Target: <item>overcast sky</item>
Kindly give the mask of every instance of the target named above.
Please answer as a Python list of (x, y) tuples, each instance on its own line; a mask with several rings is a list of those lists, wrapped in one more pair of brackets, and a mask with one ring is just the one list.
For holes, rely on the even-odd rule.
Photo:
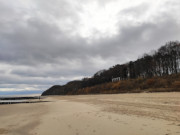
[(153, 50), (155, 50), (169, 41), (180, 40), (180, 0), (55, 0), (51, 1), (47, 0), (0, 0), (0, 91), (39, 90), (45, 90), (51, 86), (57, 84), (61, 85), (71, 80), (79, 79), (91, 76), (96, 72), (102, 69), (107, 69), (116, 64), (122, 64), (131, 60), (135, 60), (140, 56)]

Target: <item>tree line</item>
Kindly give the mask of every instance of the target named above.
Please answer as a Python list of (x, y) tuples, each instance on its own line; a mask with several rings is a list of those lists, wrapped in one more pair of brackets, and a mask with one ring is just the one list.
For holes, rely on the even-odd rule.
[(180, 42), (178, 41), (172, 41), (167, 43), (151, 54), (145, 54), (140, 58), (139, 58), (135, 61), (131, 61), (127, 63), (123, 64), (118, 64), (112, 67), (107, 70), (103, 70), (99, 71), (96, 73), (90, 78), (83, 78), (82, 80), (78, 81), (74, 81), (70, 82), (65, 85), (61, 86), (56, 86), (56, 92), (54, 92), (51, 88), (48, 90), (44, 92), (46, 93), (52, 93), (56, 94), (60, 92), (62, 90), (64, 94), (71, 93), (76, 93), (77, 89), (82, 89), (88, 87), (94, 86), (99, 84), (111, 82), (113, 78), (120, 77), (120, 80), (124, 80), (140, 78), (146, 78), (159, 77), (174, 74), (178, 74), (180, 71)]
[(135, 61), (131, 61), (127, 63), (119, 65), (119, 64), (112, 67), (107, 70), (105, 70), (98, 72), (91, 78), (83, 78), (82, 83), (83, 87), (91, 86), (102, 83), (109, 82), (113, 79), (112, 78), (120, 77), (121, 80), (132, 79), (139, 78), (137, 77), (150, 78), (156, 76), (161, 76), (165, 75), (176, 74), (180, 72), (180, 42), (176, 41), (172, 41), (167, 43), (152, 54), (145, 54), (140, 58)]

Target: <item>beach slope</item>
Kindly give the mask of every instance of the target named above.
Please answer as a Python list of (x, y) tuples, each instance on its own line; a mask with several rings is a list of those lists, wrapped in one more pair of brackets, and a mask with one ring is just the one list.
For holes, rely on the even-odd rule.
[(0, 134), (11, 135), (51, 135), (49, 134), (58, 135), (121, 135), (119, 134), (126, 135), (180, 135), (180, 93), (173, 92), (171, 93), (151, 93), (129, 94), (105, 95), (92, 95), (70, 96), (58, 96), (48, 97), (42, 100), (50, 101), (51, 102), (46, 102), (26, 104), (0, 105)]

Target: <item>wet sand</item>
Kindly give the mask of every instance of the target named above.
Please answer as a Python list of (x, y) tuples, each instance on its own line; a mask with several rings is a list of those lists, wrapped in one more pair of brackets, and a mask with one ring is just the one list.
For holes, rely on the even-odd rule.
[(9, 135), (78, 135), (180, 135), (180, 93), (172, 93), (151, 93), (129, 94), (103, 95), (92, 95), (70, 96), (52, 96), (42, 100), (51, 101), (47, 102), (27, 104), (0, 105), (0, 134)]

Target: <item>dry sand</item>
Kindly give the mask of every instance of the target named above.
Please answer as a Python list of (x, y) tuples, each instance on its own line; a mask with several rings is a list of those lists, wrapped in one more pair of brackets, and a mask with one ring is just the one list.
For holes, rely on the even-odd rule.
[(0, 105), (0, 134), (11, 135), (180, 135), (180, 93), (142, 93), (138, 94), (128, 94), (106, 95), (93, 95), (71, 96), (55, 96), (44, 99), (52, 102), (49, 102), (26, 104)]

